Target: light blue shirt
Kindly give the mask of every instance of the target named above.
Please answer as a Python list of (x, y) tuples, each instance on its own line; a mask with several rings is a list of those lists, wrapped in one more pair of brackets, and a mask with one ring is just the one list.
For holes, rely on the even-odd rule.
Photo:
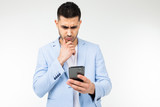
[[(73, 107), (73, 89), (68, 85), (66, 83), (69, 77), (68, 74), (68, 67), (66, 61), (63, 66), (63, 68), (57, 59), (59, 55), (60, 51), (60, 46), (59, 39), (57, 39), (57, 40), (44, 46), (39, 49), (39, 51), (36, 69), (33, 80), (33, 87), (34, 91), (39, 97), (43, 97), (48, 92), (47, 107)], [(78, 60), (77, 65), (80, 66), (85, 66), (85, 76), (92, 81), (95, 85), (95, 96), (94, 101), (89, 94), (79, 94), (79, 100), (81, 107), (101, 107), (101, 97), (102, 97), (108, 94), (111, 90), (112, 85), (107, 73), (103, 57), (100, 49), (98, 45), (82, 40), (78, 38), (78, 44), (77, 48), (78, 52), (78, 57), (77, 55)]]

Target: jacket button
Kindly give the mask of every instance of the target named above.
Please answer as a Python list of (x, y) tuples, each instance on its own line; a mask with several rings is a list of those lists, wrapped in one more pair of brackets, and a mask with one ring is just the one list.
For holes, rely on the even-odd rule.
[(101, 99), (102, 98), (97, 98), (97, 101)]

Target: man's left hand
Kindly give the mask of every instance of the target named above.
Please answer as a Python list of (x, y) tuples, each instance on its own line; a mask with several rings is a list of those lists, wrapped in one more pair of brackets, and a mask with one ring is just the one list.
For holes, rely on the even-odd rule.
[(95, 86), (94, 83), (93, 83), (86, 77), (82, 75), (78, 75), (77, 77), (82, 80), (84, 81), (82, 82), (76, 80), (70, 79), (67, 81), (67, 84), (73, 88), (75, 90), (81, 93), (86, 94), (86, 93), (90, 94), (94, 94), (95, 90)]

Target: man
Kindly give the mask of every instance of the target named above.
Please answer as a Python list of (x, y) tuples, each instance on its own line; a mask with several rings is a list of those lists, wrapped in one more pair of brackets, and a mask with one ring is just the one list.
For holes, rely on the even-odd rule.
[[(105, 65), (102, 54), (98, 45), (82, 40), (77, 37), (81, 22), (80, 17), (81, 19), (81, 13), (79, 7), (75, 3), (71, 2), (66, 2), (59, 7), (57, 12), (58, 20), (54, 20), (58, 29), (60, 37), (55, 41), (47, 45), (46, 45), (39, 49), (38, 59), (37, 63), (36, 70), (33, 80), (33, 87), (35, 92), (39, 97), (43, 97), (47, 92), (48, 94), (47, 107), (101, 107), (100, 100), (101, 98), (109, 93), (111, 89), (111, 83), (106, 70)], [(84, 81), (82, 82), (76, 80), (69, 79), (68, 68), (72, 66), (85, 66), (85, 76), (79, 75), (77, 77)]]

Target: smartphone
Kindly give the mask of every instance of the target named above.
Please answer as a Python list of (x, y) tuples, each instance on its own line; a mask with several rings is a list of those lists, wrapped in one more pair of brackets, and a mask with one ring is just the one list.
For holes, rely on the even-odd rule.
[(72, 79), (82, 82), (84, 81), (80, 79), (76, 76), (79, 74), (84, 76), (85, 71), (85, 67), (83, 66), (72, 66), (74, 67), (69, 67), (69, 78)]

